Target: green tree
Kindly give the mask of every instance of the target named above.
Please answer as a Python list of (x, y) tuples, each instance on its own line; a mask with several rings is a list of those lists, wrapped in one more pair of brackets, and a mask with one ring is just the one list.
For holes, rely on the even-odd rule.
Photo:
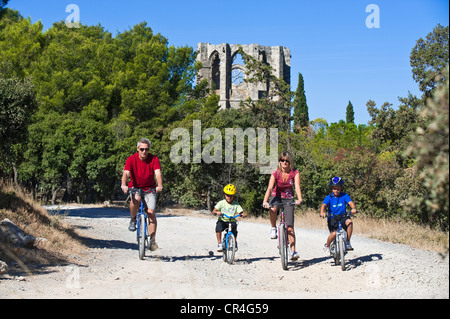
[(445, 78), (435, 76), (439, 74), (444, 74), (444, 69), (448, 63), (449, 59), (449, 27), (438, 24), (426, 37), (425, 40), (421, 38), (417, 40), (416, 44), (412, 50), (410, 57), (410, 62), (413, 74), (413, 78), (419, 85), (419, 89), (424, 93), (424, 97), (427, 98), (431, 96), (431, 91), (440, 83), (444, 83)]
[[(5, 79), (0, 76), (0, 176), (4, 174), (13, 172), (13, 179), (17, 184), (17, 162), (18, 158), (16, 148), (21, 152), (24, 145), (26, 145), (27, 133), (27, 127), (30, 117), (37, 107), (34, 88), (30, 79), (23, 79), (11, 78)], [(13, 145), (18, 143), (18, 148)]]
[(290, 86), (281, 78), (274, 76), (273, 67), (246, 54), (241, 47), (238, 52), (242, 55), (246, 65), (246, 72), (247, 76), (245, 80), (251, 83), (269, 83), (269, 91), (267, 95), (256, 101), (248, 100), (243, 103), (243, 111), (248, 112), (249, 116), (253, 119), (253, 123), (259, 127), (278, 127), (281, 131), (285, 132), (285, 149), (292, 153), (291, 140), (291, 123), (292, 119), (291, 112), (293, 108), (293, 101), (294, 93), (290, 90)]
[[(121, 172), (126, 157), (135, 150), (136, 140), (143, 136), (151, 137), (155, 148), (160, 147), (164, 127), (173, 121), (183, 117), (184, 109), (183, 104), (188, 94), (197, 94), (191, 85), (196, 72), (195, 55), (191, 47), (168, 47), (168, 41), (159, 34), (155, 35), (145, 22), (113, 37), (100, 26), (86, 26), (70, 29), (62, 22), (58, 22), (43, 34), (36, 33), (31, 40), (30, 48), (37, 43), (41, 44), (35, 54), (25, 56), (18, 66), (10, 69), (19, 70), (25, 75), (30, 75), (35, 86), (38, 103), (38, 109), (29, 127), (28, 147), (19, 170), (23, 179), (32, 184), (34, 192), (39, 191), (54, 201), (57, 190), (65, 187), (67, 198), (82, 201), (89, 199), (109, 199), (114, 190), (114, 181)], [(8, 20), (9, 28), (26, 35), (30, 27), (29, 21), (20, 18)]]
[(12, 10), (8, 8), (6, 8), (6, 4), (7, 4), (9, 0), (0, 0), (0, 20), (3, 19), (10, 19), (15, 17), (16, 21), (19, 17), (21, 17), (18, 11)]
[(399, 162), (405, 161), (403, 165), (408, 165), (408, 159), (403, 158), (402, 153), (412, 141), (413, 133), (419, 125), (423, 124), (423, 119), (420, 118), (419, 113), (423, 105), (421, 100), (411, 94), (406, 98), (399, 98), (401, 103), (396, 110), (387, 102), (382, 105), (380, 109), (376, 109), (376, 104), (372, 101), (367, 101), (367, 110), (372, 118), (369, 124), (375, 127), (371, 134), (372, 142), (372, 149), (377, 153), (385, 151), (395, 152)]
[(346, 109), (346, 122), (347, 124), (352, 123), (354, 123), (354, 111), (353, 106), (350, 100), (349, 102)]
[[(411, 193), (408, 204), (409, 209), (413, 209), (417, 211), (422, 211), (421, 217), (421, 221), (434, 223), (439, 225), (441, 229), (448, 231), (449, 225), (449, 78), (449, 67), (447, 65), (441, 78), (445, 78), (444, 84), (439, 84), (433, 92), (431, 98), (427, 100), (427, 104), (420, 114), (420, 116), (426, 119), (426, 125), (417, 128), (414, 141), (406, 151), (406, 155), (415, 157), (415, 165), (418, 175), (414, 177), (419, 180), (424, 188), (423, 197), (416, 193)], [(434, 82), (441, 82), (441, 79), (435, 79)]]
[(17, 11), (13, 11), (7, 8), (3, 10), (5, 12), (0, 22), (0, 73), (4, 77), (17, 77), (21, 78), (25, 77), (27, 68), (29, 68), (30, 64), (38, 58), (45, 44), (45, 40), (42, 31), (43, 26), (40, 21), (36, 23), (32, 24), (30, 20), (22, 18)]
[(306, 97), (304, 89), (304, 81), (303, 77), (301, 73), (299, 73), (297, 90), (295, 91), (294, 104), (293, 102), (294, 113), (293, 111), (294, 126), (296, 129), (309, 126), (309, 121), (308, 108), (306, 100)]

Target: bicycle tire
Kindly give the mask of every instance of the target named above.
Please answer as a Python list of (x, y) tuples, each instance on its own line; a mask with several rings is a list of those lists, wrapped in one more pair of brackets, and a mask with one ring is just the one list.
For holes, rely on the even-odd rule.
[(339, 263), (339, 256), (337, 243), (336, 239), (331, 243), (330, 247), (330, 251), (331, 249), (333, 260), (334, 258), (335, 265), (338, 265)]
[(341, 270), (344, 271), (345, 269), (345, 242), (343, 236), (340, 236), (339, 239), (339, 252), (340, 258)]
[(286, 229), (284, 226), (280, 226), (279, 229), (279, 247), (280, 251), (282, 268), (283, 270), (287, 270), (288, 264), (288, 253), (287, 234)]
[(139, 259), (143, 259), (145, 255), (146, 237), (146, 222), (145, 218), (146, 218), (144, 214), (140, 214), (139, 217), (138, 237), (139, 255)]
[(230, 232), (227, 237), (226, 248), (226, 255), (227, 260), (226, 260), (229, 264), (233, 264), (234, 262), (235, 254), (236, 242), (234, 234)]
[(227, 246), (226, 242), (226, 238), (227, 232), (226, 232), (223, 234), (222, 247), (223, 261), (226, 262), (227, 262), (227, 257), (226, 246)]

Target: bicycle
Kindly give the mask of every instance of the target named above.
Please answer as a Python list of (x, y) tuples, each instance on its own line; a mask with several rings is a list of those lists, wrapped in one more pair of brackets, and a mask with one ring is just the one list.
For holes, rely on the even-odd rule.
[(234, 219), (238, 217), (242, 217), (243, 216), (239, 214), (231, 217), (223, 213), (220, 215), (230, 219), (228, 223), (228, 228), (226, 232), (223, 236), (222, 246), (223, 252), (223, 258), (224, 262), (228, 262), (230, 265), (233, 264), (235, 255), (236, 247), (236, 239), (233, 233), (232, 232), (232, 224), (231, 219)]
[(293, 206), (297, 204), (295, 202), (285, 203), (278, 202), (274, 204), (279, 208), (281, 215), (280, 223), (278, 227), (278, 247), (281, 258), (281, 264), (283, 270), (287, 270), (288, 266), (289, 252), (289, 242), (287, 226), (285, 222), (284, 209), (284, 205), (291, 205)]
[[(136, 220), (137, 222), (137, 239), (138, 245), (139, 259), (143, 260), (145, 253), (146, 248), (150, 249), (150, 235), (148, 225), (148, 217), (146, 209), (143, 208), (146, 207), (142, 189), (132, 188), (130, 191), (130, 196), (133, 196), (136, 192), (140, 196), (141, 200), (140, 201), (140, 208), (138, 211)], [(156, 189), (149, 189), (148, 193), (156, 193)]]
[[(345, 214), (339, 215), (334, 215), (333, 218), (338, 218), (339, 225), (335, 238), (330, 245), (330, 252), (333, 258), (336, 265), (341, 265), (341, 271), (345, 271), (346, 267), (345, 266), (345, 256), (347, 253), (347, 244), (346, 246), (347, 238), (347, 232), (343, 229), (341, 221), (343, 218), (351, 216), (351, 212), (346, 212)], [(326, 217), (330, 218), (330, 214), (328, 212)]]

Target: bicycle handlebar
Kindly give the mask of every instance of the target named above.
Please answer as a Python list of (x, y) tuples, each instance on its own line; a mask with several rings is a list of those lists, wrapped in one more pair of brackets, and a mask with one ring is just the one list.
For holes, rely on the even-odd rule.
[[(277, 207), (278, 205), (285, 206), (295, 206), (297, 205), (295, 201), (293, 202), (284, 203), (280, 202), (276, 202), (274, 203)], [(265, 208), (264, 205), (261, 206), (265, 209), (271, 209), (269, 208)]]
[[(351, 211), (346, 211), (344, 214), (340, 215), (333, 215), (334, 216), (339, 216), (341, 218), (348, 216), (351, 216), (352, 214)], [(330, 212), (326, 212), (328, 213), (326, 214), (327, 218), (331, 216), (332, 216), (332, 214)], [(359, 211), (356, 211), (353, 215), (359, 213)]]
[(150, 188), (146, 191), (145, 191), (141, 188), (136, 188), (132, 187), (134, 188), (129, 188), (129, 193), (132, 194), (138, 193), (140, 197), (144, 193), (156, 193), (156, 188)]
[(229, 216), (223, 213), (222, 212), (220, 216), (223, 216), (230, 219), (235, 219), (237, 217), (242, 217), (242, 215), (240, 214), (233, 216)]

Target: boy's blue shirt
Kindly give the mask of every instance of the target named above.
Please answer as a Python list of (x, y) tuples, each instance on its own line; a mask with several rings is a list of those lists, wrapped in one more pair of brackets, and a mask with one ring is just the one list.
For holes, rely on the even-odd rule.
[(327, 205), (328, 207), (328, 212), (333, 215), (340, 215), (345, 213), (347, 204), (351, 201), (350, 197), (348, 194), (341, 192), (338, 197), (335, 197), (333, 193), (325, 197), (323, 203)]

